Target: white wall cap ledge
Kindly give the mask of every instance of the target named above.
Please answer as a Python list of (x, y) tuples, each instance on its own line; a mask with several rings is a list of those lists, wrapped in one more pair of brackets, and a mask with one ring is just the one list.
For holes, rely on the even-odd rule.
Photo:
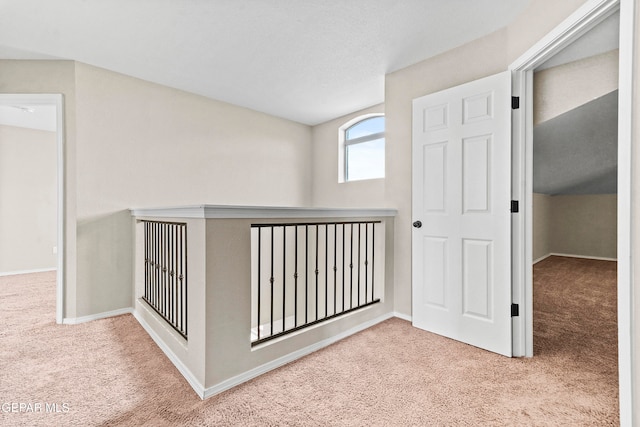
[(137, 217), (178, 218), (218, 219), (247, 218), (344, 218), (369, 217), (394, 217), (398, 214), (396, 209), (382, 208), (331, 208), (297, 207), (253, 206), (213, 205), (194, 205), (190, 206), (182, 206), (158, 208), (148, 208), (130, 209), (132, 216)]

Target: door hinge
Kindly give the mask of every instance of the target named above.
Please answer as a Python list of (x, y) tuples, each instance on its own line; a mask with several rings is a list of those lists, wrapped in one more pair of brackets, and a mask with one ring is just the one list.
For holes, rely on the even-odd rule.
[(519, 305), (515, 303), (512, 303), (511, 306), (511, 317), (518, 317), (519, 315)]
[(512, 96), (511, 100), (512, 104), (512, 109), (519, 109), (520, 107), (520, 97), (516, 96)]
[(511, 213), (518, 213), (519, 211), (519, 201), (515, 200), (512, 200), (511, 203), (511, 208), (510, 206)]

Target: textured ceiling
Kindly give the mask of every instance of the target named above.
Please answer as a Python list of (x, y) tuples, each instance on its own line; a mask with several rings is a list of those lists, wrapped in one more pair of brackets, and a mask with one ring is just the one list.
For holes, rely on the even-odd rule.
[(533, 156), (534, 160), (533, 179), (533, 192), (553, 195), (568, 194), (612, 194), (617, 192), (617, 115), (618, 90), (610, 93), (534, 127), (534, 137)]
[(494, 31), (508, 24), (527, 6), (530, 0), (309, 0), (64, 0), (0, 0), (0, 58), (17, 59), (71, 59), (307, 124), (316, 124), (384, 101), (384, 74), (405, 67)]

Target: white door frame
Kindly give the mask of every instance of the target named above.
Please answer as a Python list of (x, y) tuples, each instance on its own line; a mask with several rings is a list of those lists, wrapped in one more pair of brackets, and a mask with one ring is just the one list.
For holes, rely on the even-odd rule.
[(631, 217), (632, 166), (633, 86), (634, 0), (589, 0), (580, 8), (511, 65), (514, 96), (520, 96), (520, 109), (513, 112), (513, 162), (512, 195), (515, 200), (520, 200), (523, 207), (520, 214), (514, 215), (512, 228), (513, 236), (513, 302), (520, 304), (520, 317), (514, 317), (513, 336), (514, 355), (533, 356), (533, 312), (532, 231), (533, 135), (533, 69), (537, 67), (615, 12), (620, 9), (619, 91), (618, 120), (618, 240), (617, 245), (618, 267), (618, 333), (620, 421), (622, 426), (631, 426), (633, 421), (632, 336), (633, 329), (632, 316), (633, 288), (631, 270)]
[(63, 323), (64, 311), (65, 279), (64, 268), (65, 243), (64, 174), (64, 102), (62, 94), (0, 94), (0, 105), (54, 105), (56, 108), (56, 134), (57, 156), (57, 255), (56, 294), (56, 323), (60, 324)]

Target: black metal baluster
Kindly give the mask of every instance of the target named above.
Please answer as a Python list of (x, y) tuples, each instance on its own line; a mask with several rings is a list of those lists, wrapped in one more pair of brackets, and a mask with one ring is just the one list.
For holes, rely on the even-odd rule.
[(337, 224), (334, 224), (334, 261), (333, 265), (334, 277), (334, 292), (333, 290), (334, 298), (333, 313), (336, 314), (337, 296)]
[(177, 252), (178, 260), (178, 265), (176, 268), (176, 278), (177, 282), (176, 285), (178, 288), (178, 315), (179, 329), (184, 332), (184, 318), (183, 320), (184, 312), (184, 294), (182, 288), (182, 281), (181, 277), (182, 271), (182, 227), (178, 227), (178, 248)]
[(346, 310), (345, 309), (345, 302), (346, 298), (345, 289), (345, 284), (346, 280), (345, 273), (345, 252), (346, 246), (345, 242), (346, 238), (345, 239), (346, 233), (345, 235), (346, 228), (345, 230), (345, 225), (343, 222), (342, 227), (342, 311)]
[(156, 233), (157, 231), (157, 259), (156, 263), (157, 269), (157, 281), (158, 279), (156, 294), (156, 300), (155, 304), (156, 308), (159, 312), (161, 311), (162, 301), (162, 234), (161, 225), (162, 224), (158, 223)]
[(174, 323), (173, 312), (174, 303), (173, 298), (173, 253), (174, 237), (173, 233), (174, 225), (168, 225), (169, 237), (168, 242), (169, 240), (168, 269), (169, 291), (169, 307), (168, 311), (167, 316), (172, 324)]
[(270, 335), (274, 335), (273, 325), (274, 321), (273, 317), (274, 311), (274, 254), (274, 228), (272, 225), (271, 230), (271, 235), (270, 248), (271, 246), (270, 255)]
[(158, 237), (157, 248), (157, 273), (158, 283), (156, 307), (157, 311), (161, 311), (162, 303), (163, 276), (162, 275), (162, 255), (163, 257), (162, 248), (163, 241), (162, 238), (162, 225), (158, 222), (157, 229), (157, 239)]
[(158, 282), (157, 298), (156, 305), (158, 310), (161, 311), (162, 306), (163, 286), (163, 276), (162, 271), (163, 263), (162, 265), (163, 257), (163, 241), (162, 224), (159, 223), (157, 228), (158, 248), (158, 253), (157, 266)]
[(150, 223), (150, 257), (151, 261), (150, 278), (150, 282), (149, 299), (147, 300), (152, 306), (154, 303), (154, 291), (156, 286), (155, 281), (155, 250), (156, 246), (155, 241), (155, 223)]
[(158, 261), (157, 259), (158, 271), (157, 269), (159, 283), (158, 287), (156, 304), (159, 311), (163, 310), (162, 309), (163, 297), (163, 279), (164, 279), (162, 271), (163, 265), (163, 231), (162, 229), (163, 227), (161, 223), (159, 223), (157, 232), (158, 242)]
[(173, 316), (172, 318), (174, 323), (177, 324), (179, 319), (177, 318), (178, 312), (178, 288), (177, 271), (178, 265), (177, 252), (178, 254), (177, 248), (179, 241), (178, 233), (180, 228), (177, 224), (174, 227), (173, 264), (174, 264), (173, 271), (173, 276), (172, 274), (174, 284), (173, 287), (173, 303), (174, 301), (173, 310)]
[(179, 251), (180, 243), (181, 245), (180, 233), (182, 226), (176, 226), (176, 238), (175, 255), (176, 265), (174, 275), (175, 273), (176, 293), (176, 311), (175, 315), (176, 321), (176, 325), (180, 325), (181, 301), (181, 292), (179, 278), (179, 270), (181, 263), (179, 256), (180, 252)]
[(305, 225), (305, 323), (308, 323), (308, 235), (309, 237), (308, 230), (308, 225)]
[[(181, 329), (186, 335), (187, 331), (186, 327), (187, 311), (187, 301), (186, 294), (187, 290), (185, 277), (186, 277), (186, 232), (186, 226), (180, 228), (180, 257), (181, 261), (179, 278), (180, 282), (181, 294), (181, 304), (182, 320)], [(182, 235), (184, 230), (184, 236)]]
[(171, 252), (172, 244), (172, 225), (168, 223), (167, 228), (167, 283), (167, 308), (166, 315), (171, 323), (172, 299), (172, 287), (171, 264), (171, 260), (172, 256)]
[(158, 273), (158, 239), (157, 230), (158, 224), (153, 222), (153, 238), (152, 236), (153, 244), (153, 276), (152, 283), (153, 281), (151, 300), (151, 304), (155, 307), (157, 306), (157, 302), (158, 280), (159, 280)]
[(261, 234), (262, 228), (258, 226), (258, 258), (257, 273), (258, 281), (257, 286), (258, 284), (257, 303), (257, 340), (260, 340), (261, 311), (261, 244)]
[(182, 227), (181, 225), (176, 228), (176, 237), (177, 241), (176, 246), (176, 268), (175, 272), (176, 282), (176, 326), (180, 332), (184, 332), (183, 327), (183, 303), (184, 305), (183, 294), (181, 276), (182, 256), (181, 252), (182, 240)]
[(144, 290), (143, 298), (147, 300), (149, 281), (148, 277), (149, 269), (149, 263), (148, 252), (149, 246), (148, 227), (148, 223), (143, 221), (144, 233), (144, 251), (145, 267)]
[(294, 250), (295, 254), (294, 281), (294, 328), (297, 327), (298, 315), (297, 317), (298, 307), (298, 226), (294, 226), (295, 228), (295, 239)]
[(318, 285), (319, 279), (319, 263), (318, 265), (319, 259), (319, 227), (316, 223), (315, 228), (316, 229), (315, 236), (315, 317), (318, 321), (319, 315), (318, 309), (319, 289)]
[(172, 296), (172, 277), (171, 273), (172, 263), (172, 247), (173, 243), (172, 238), (172, 231), (173, 225), (169, 224), (167, 226), (167, 231), (168, 235), (167, 240), (167, 283), (168, 281), (167, 290), (167, 311), (166, 313), (169, 320), (171, 323), (171, 313), (173, 305)]
[(328, 261), (328, 224), (324, 224), (325, 230), (325, 260), (324, 258), (325, 264), (325, 293), (324, 295), (325, 307), (324, 318), (328, 317)]
[(168, 256), (168, 234), (167, 230), (168, 228), (168, 224), (163, 224), (163, 232), (162, 230), (163, 238), (163, 271), (162, 269), (163, 277), (163, 313), (165, 317), (168, 310), (168, 278), (167, 274)]
[(358, 307), (361, 303), (361, 248), (361, 223), (358, 223), (358, 254), (357, 279), (357, 305)]
[(350, 262), (349, 266), (350, 270), (350, 308), (353, 308), (353, 223), (351, 223), (350, 226)]
[(286, 303), (286, 246), (286, 224), (283, 228), (283, 283), (282, 313), (282, 331), (285, 331), (285, 325)]
[(178, 294), (177, 285), (178, 285), (176, 272), (178, 263), (177, 256), (177, 246), (179, 242), (178, 237), (178, 233), (179, 227), (176, 223), (174, 226), (173, 235), (172, 256), (173, 260), (172, 277), (173, 284), (172, 289), (172, 298), (173, 302), (172, 317), (174, 323), (177, 324), (178, 302), (177, 298)]
[(184, 327), (184, 335), (186, 339), (188, 332), (188, 245), (187, 230), (187, 226), (185, 223), (184, 228), (184, 238), (183, 242), (184, 248), (184, 271), (183, 275), (184, 279), (184, 296), (185, 300), (184, 305), (185, 320)]
[(372, 224), (372, 247), (371, 268), (372, 272), (371, 277), (371, 287), (372, 301), (375, 300), (374, 282), (375, 276), (375, 250), (376, 252), (375, 245), (375, 224), (376, 223)]
[(368, 244), (369, 234), (369, 223), (365, 223), (365, 259), (364, 263), (365, 275), (364, 282), (365, 290), (364, 294), (365, 296), (365, 303), (368, 302), (368, 262), (369, 248)]

